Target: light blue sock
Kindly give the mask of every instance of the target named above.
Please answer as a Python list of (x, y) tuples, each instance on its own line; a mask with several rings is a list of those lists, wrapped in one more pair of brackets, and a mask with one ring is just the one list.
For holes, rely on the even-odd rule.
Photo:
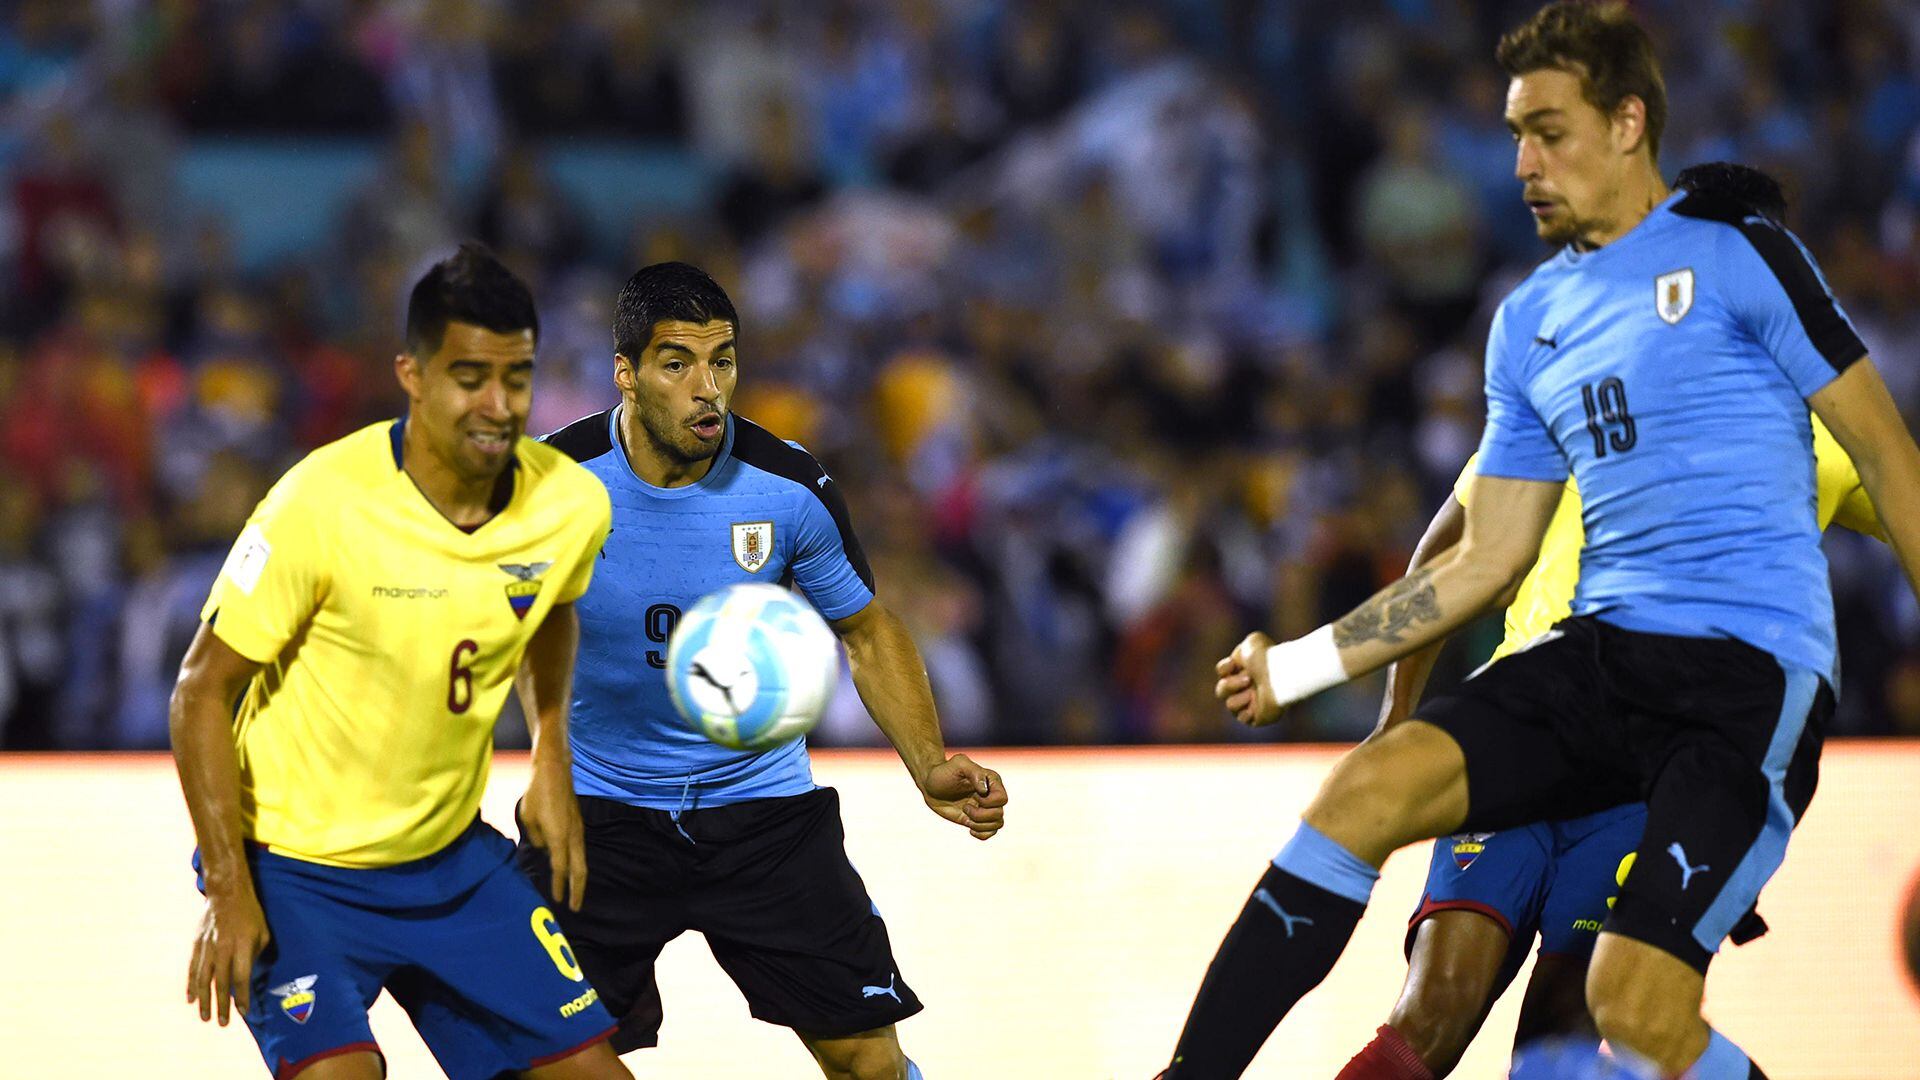
[(1682, 1076), (1682, 1080), (1748, 1080), (1753, 1068), (1751, 1060), (1734, 1044), (1716, 1030), (1710, 1032), (1709, 1044), (1701, 1056)]
[(1334, 894), (1363, 905), (1368, 904), (1373, 886), (1380, 876), (1379, 871), (1302, 820), (1293, 836), (1271, 862), (1274, 866), (1298, 878)]
[(907, 1080), (924, 1080), (923, 1074), (917, 1065), (910, 1058), (907, 1062)]
[(1516, 1048), (1512, 1058), (1508, 1080), (1664, 1080), (1658, 1069), (1632, 1055), (1616, 1051), (1604, 1054), (1597, 1040), (1581, 1037), (1545, 1037)]

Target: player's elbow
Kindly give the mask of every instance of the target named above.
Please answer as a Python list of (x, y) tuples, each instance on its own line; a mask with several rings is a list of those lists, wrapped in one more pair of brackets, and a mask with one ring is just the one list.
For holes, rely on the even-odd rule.
[(1500, 590), (1491, 606), (1497, 608), (1505, 608), (1510, 606), (1517, 600), (1525, 575), (1524, 571), (1519, 574), (1511, 576), (1507, 583)]
[(831, 626), (847, 648), (851, 660), (855, 661), (878, 651), (886, 640), (896, 632), (905, 633), (896, 617), (875, 598), (857, 612), (831, 622)]
[(1467, 602), (1462, 606), (1475, 613), (1511, 603), (1532, 565), (1532, 560), (1521, 553), (1499, 546), (1477, 545), (1463, 545), (1456, 550), (1446, 569), (1458, 582), (1456, 594)]
[(225, 731), (231, 726), (235, 707), (247, 683), (247, 679), (233, 680), (205, 665), (188, 662), (182, 669), (169, 698), (168, 723), (170, 742), (177, 753), (185, 745), (191, 745), (194, 734), (202, 729)]
[(190, 742), (196, 719), (204, 710), (202, 703), (207, 697), (204, 674), (187, 667), (181, 673), (174, 686), (169, 699), (168, 720), (170, 744), (177, 753)]

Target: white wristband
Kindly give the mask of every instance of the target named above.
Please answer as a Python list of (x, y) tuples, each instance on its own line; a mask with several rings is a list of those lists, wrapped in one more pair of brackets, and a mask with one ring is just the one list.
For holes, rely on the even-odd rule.
[(1276, 700), (1283, 708), (1349, 680), (1349, 676), (1342, 665), (1334, 639), (1332, 624), (1326, 624), (1306, 636), (1271, 646), (1267, 653), (1268, 676)]

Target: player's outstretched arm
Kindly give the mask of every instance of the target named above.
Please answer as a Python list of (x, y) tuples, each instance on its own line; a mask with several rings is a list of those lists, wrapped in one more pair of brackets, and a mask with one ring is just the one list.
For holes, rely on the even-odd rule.
[(1007, 792), (999, 774), (972, 761), (966, 754), (947, 756), (924, 663), (905, 625), (876, 598), (856, 613), (831, 623), (848, 648), (851, 676), (866, 708), (904, 761), (929, 807), (943, 818), (966, 827), (976, 839), (987, 840), (1003, 827)]
[(187, 987), (187, 1002), (197, 1003), (203, 1022), (216, 1011), (222, 1027), (229, 1022), (229, 1001), (244, 1015), (249, 1007), (249, 987), (253, 963), (271, 939), (245, 857), (241, 813), (241, 783), (233, 730), (234, 704), (260, 667), (217, 637), (207, 623), (201, 625), (187, 653), (170, 700), (169, 725), (172, 748), (199, 848), (207, 906), (192, 950)]
[(1462, 540), (1451, 551), (1386, 588), (1342, 618), (1302, 638), (1275, 645), (1265, 633), (1253, 633), (1217, 664), (1216, 694), (1239, 721), (1255, 727), (1276, 721), (1285, 707), (1438, 642), (1483, 611), (1522, 580), (1537, 558), (1539, 545), (1561, 497), (1564, 483), (1477, 476), (1471, 489)]
[[(1373, 735), (1379, 735), (1410, 716), (1419, 699), (1445, 642), (1444, 637), (1390, 665), (1387, 672), (1387, 686), (1380, 717)], [(1448, 494), (1415, 548), (1408, 569), (1409, 575), (1448, 555), (1464, 535), (1465, 509), (1454, 495)]]
[(1853, 461), (1867, 494), (1916, 594), (1920, 596), (1920, 451), (1870, 358), (1860, 359), (1810, 397), (1809, 403)]
[(528, 841), (546, 852), (553, 872), (548, 894), (574, 911), (580, 910), (587, 878), (583, 826), (573, 786), (568, 722), (574, 664), (579, 637), (578, 615), (572, 603), (556, 604), (530, 639), (516, 678), (516, 690), (533, 737), (530, 780), (520, 806), (520, 819)]

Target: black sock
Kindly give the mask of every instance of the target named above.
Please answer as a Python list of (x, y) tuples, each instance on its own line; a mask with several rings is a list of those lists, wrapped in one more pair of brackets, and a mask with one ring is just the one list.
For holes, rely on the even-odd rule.
[(1285, 1014), (1334, 967), (1366, 906), (1270, 866), (1218, 949), (1198, 993), (1177, 1046), (1166, 1080), (1229, 1080), (1240, 1076)]

